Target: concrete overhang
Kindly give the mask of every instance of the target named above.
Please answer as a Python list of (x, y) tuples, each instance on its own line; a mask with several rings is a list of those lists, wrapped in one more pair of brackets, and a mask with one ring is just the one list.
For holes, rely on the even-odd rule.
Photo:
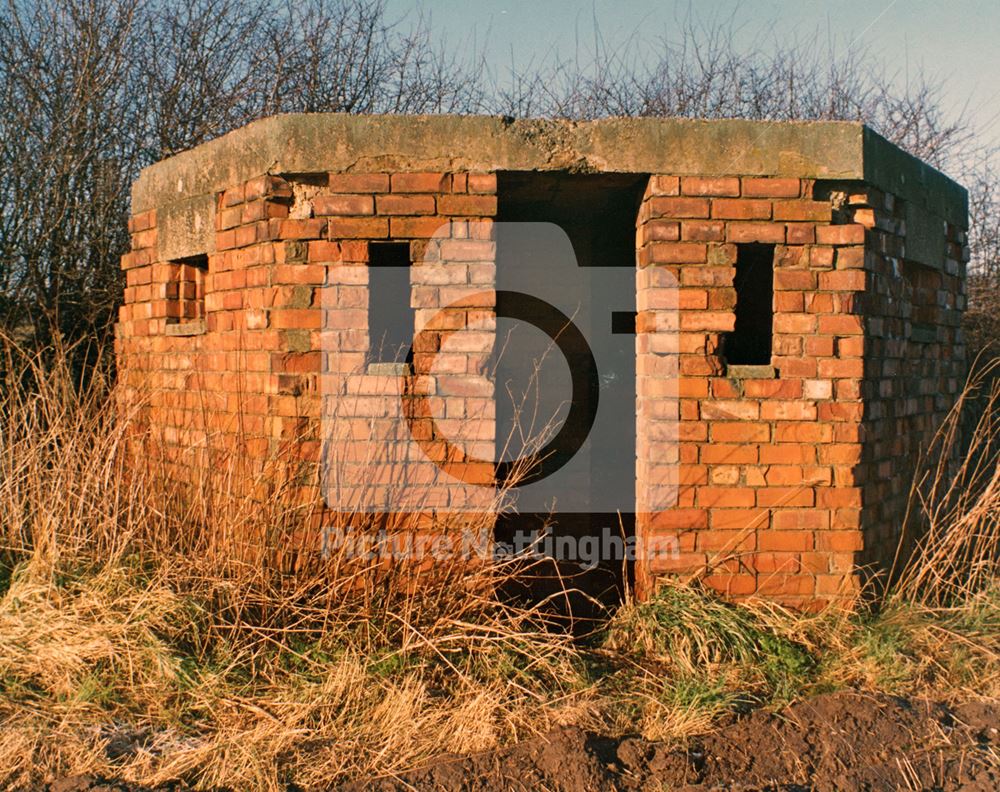
[(177, 257), (212, 230), (210, 196), (262, 174), (408, 170), (549, 171), (775, 176), (866, 182), (912, 203), (913, 222), (931, 226), (943, 220), (967, 228), (968, 200), (965, 189), (934, 168), (911, 156), (858, 122), (788, 122), (654, 118), (613, 118), (590, 121), (519, 119), (486, 116), (420, 115), (285, 114), (266, 118), (143, 169), (131, 192), (133, 214), (156, 208), (176, 234), (170, 257)]

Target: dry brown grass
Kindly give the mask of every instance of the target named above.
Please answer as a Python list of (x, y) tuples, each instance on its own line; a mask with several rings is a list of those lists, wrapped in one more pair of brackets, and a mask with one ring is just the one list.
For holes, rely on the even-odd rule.
[(1000, 359), (978, 368), (927, 451), (911, 496), (911, 512), (920, 515), (921, 534), (915, 538), (915, 551), (906, 560), (890, 594), (890, 599), (941, 605), (963, 600), (996, 584), (1000, 547), (1000, 384)]
[(289, 553), (306, 515), (291, 486), (273, 485), (261, 501), (263, 483), (281, 480), (274, 468), (258, 471), (260, 487), (236, 488), (241, 472), (223, 464), (200, 488), (180, 490), (164, 483), (101, 382), (94, 382), (82, 397), (66, 383), (66, 371), (42, 371), (35, 360), (8, 357), (8, 372), (27, 365), (33, 384), (31, 391), (8, 386), (0, 410), (0, 528), (6, 581), (0, 589), (0, 763), (5, 787), (70, 773), (93, 772), (153, 783), (181, 777), (205, 787), (224, 783), (237, 788), (279, 788), (291, 777), (304, 786), (337, 778), (399, 771), (439, 751), (469, 751), (528, 736), (562, 719), (576, 718), (588, 694), (578, 688), (577, 653), (567, 638), (544, 633), (532, 613), (503, 607), (489, 595), (502, 569), (464, 563), (414, 583), (413, 571), (343, 558)]
[[(223, 465), (200, 487), (182, 492), (164, 484), (147, 457), (135, 458), (128, 417), (111, 408), (110, 389), (99, 378), (81, 390), (61, 371), (8, 351), (0, 413), (0, 786), (17, 788), (67, 774), (87, 772), (149, 783), (178, 779), (202, 788), (279, 789), (291, 781), (308, 788), (340, 780), (401, 772), (442, 751), (469, 752), (523, 739), (564, 722), (667, 740), (698, 733), (736, 706), (774, 706), (814, 692), (842, 687), (942, 696), (1000, 695), (1000, 592), (997, 559), (1000, 498), (997, 475), (998, 394), (976, 402), (987, 405), (968, 454), (958, 455), (960, 410), (943, 429), (914, 497), (929, 526), (880, 604), (805, 615), (756, 601), (733, 608), (691, 585), (667, 588), (651, 603), (628, 603), (587, 643), (542, 630), (537, 614), (498, 603), (490, 594), (504, 567), (461, 564), (414, 584), (412, 572), (288, 552), (305, 516), (292, 488), (273, 484), (264, 500), (238, 492)], [(33, 384), (28, 390), (11, 385), (27, 365)], [(257, 471), (261, 487), (275, 478), (273, 470)]]

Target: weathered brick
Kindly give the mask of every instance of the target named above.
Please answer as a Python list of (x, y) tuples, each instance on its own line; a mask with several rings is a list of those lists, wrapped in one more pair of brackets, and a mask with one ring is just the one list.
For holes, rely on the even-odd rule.
[(711, 216), (714, 218), (730, 220), (770, 220), (772, 211), (771, 201), (755, 200), (716, 199), (711, 202)]
[(458, 215), (471, 217), (480, 216), (491, 217), (495, 215), (497, 210), (497, 198), (493, 195), (441, 195), (438, 199), (438, 209), (441, 214), (448, 215)]
[(448, 221), (437, 217), (390, 217), (388, 235), (394, 238), (426, 238), (443, 235), (447, 237), (449, 225)]
[(785, 228), (783, 223), (747, 223), (735, 222), (727, 225), (726, 236), (728, 241), (736, 243), (774, 243), (779, 244), (785, 242)]
[(738, 196), (740, 192), (740, 179), (733, 177), (681, 177), (681, 193), (685, 195), (702, 196)]
[(435, 196), (422, 194), (406, 195), (386, 194), (377, 196), (376, 203), (376, 210), (379, 215), (428, 215), (436, 212)]
[(467, 175), (468, 193), (491, 194), (495, 194), (497, 190), (497, 178), (495, 173), (470, 173)]
[(649, 260), (653, 263), (696, 263), (705, 262), (707, 255), (707, 248), (705, 244), (693, 242), (680, 242), (678, 243), (665, 243), (653, 244), (649, 246), (650, 255)]
[(369, 218), (330, 218), (328, 222), (328, 233), (330, 238), (334, 240), (343, 239), (366, 238), (378, 239), (387, 237), (389, 233), (389, 219), (380, 217), (371, 217)]
[(374, 199), (369, 195), (336, 194), (332, 195), (318, 195), (313, 198), (312, 202), (315, 215), (369, 215), (374, 213)]
[(799, 196), (801, 192), (801, 184), (800, 179), (784, 178), (743, 177), (742, 182), (742, 194), (747, 197), (776, 198), (794, 198)]
[(863, 244), (865, 240), (865, 227), (861, 225), (852, 224), (844, 225), (818, 226), (816, 230), (817, 243), (827, 245), (842, 245)]
[(665, 217), (688, 218), (696, 219), (709, 217), (710, 209), (709, 201), (703, 198), (681, 197), (654, 197), (649, 200), (650, 211), (652, 217)]
[(389, 192), (390, 178), (388, 173), (330, 173), (329, 177), (328, 188), (333, 193), (374, 193)]
[(391, 175), (390, 182), (392, 192), (423, 193), (436, 193), (447, 192), (450, 188), (450, 175), (442, 172), (416, 172), (414, 173), (396, 173)]
[(681, 224), (681, 238), (687, 241), (725, 241), (725, 229), (724, 224), (720, 221), (686, 221)]
[(773, 216), (775, 220), (806, 222), (821, 222), (830, 223), (832, 208), (829, 203), (808, 201), (776, 201), (773, 205)]

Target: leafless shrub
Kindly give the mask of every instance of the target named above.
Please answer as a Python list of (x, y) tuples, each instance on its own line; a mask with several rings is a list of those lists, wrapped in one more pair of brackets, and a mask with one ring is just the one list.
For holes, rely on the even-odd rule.
[(399, 22), (388, 19), (382, 0), (308, 0), (276, 6), (259, 0), (180, 0), (174, 4), (152, 0), (5, 0), (0, 13), (0, 317), (0, 328), (39, 349), (67, 349), (78, 339), (104, 334), (114, 319), (123, 284), (117, 261), (128, 245), (126, 229), (130, 185), (142, 167), (223, 134), (254, 119), (280, 112), (437, 112), (473, 110), (479, 101), (475, 61), (460, 58), (435, 42), (426, 21)]
[(136, 5), (116, 0), (96, 0), (86, 6), (62, 1), (27, 4), (10, 1), (0, 19), (0, 288), (4, 296), (3, 325), (38, 346), (56, 345), (108, 324), (121, 289), (115, 262), (128, 243), (125, 228), (128, 187), (139, 161), (128, 119), (135, 116), (137, 98), (122, 77), (138, 54), (134, 32)]
[(689, 14), (677, 20), (674, 34), (650, 38), (634, 35), (623, 43), (609, 47), (596, 29), (590, 50), (580, 49), (572, 59), (556, 59), (531, 73), (520, 72), (498, 88), (499, 100), (511, 112), (573, 118), (616, 116), (664, 116), (694, 118), (742, 118), (772, 120), (858, 120), (872, 125), (882, 134), (922, 158), (940, 166), (970, 143), (972, 130), (966, 117), (947, 118), (941, 108), (946, 87), (921, 73), (911, 74), (900, 89), (895, 72), (860, 41), (842, 46), (815, 33), (810, 36), (739, 45), (735, 18)]
[(972, 229), (970, 240), (972, 265), (970, 269), (968, 289), (968, 308), (964, 318), (965, 332), (971, 359), (986, 362), (1000, 355), (1000, 170), (1000, 154), (995, 150), (983, 150), (973, 157), (963, 179), (970, 190), (970, 221)]

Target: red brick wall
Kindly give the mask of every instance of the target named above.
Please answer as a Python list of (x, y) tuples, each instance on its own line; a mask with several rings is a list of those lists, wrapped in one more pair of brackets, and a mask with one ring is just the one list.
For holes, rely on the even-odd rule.
[[(865, 373), (860, 392), (865, 405), (862, 426), (864, 445), (858, 476), (863, 489), (862, 522), (865, 548), (858, 561), (875, 571), (889, 569), (893, 563), (917, 463), (965, 384), (966, 359), (960, 324), (965, 304), (965, 267), (968, 260), (967, 235), (962, 229), (939, 220), (939, 248), (926, 264), (909, 259), (905, 201), (866, 185), (834, 185), (826, 189), (840, 206), (839, 213), (866, 228), (866, 253), (858, 255), (854, 265), (864, 270), (866, 288), (861, 309), (864, 314)], [(910, 525), (910, 538), (916, 533)]]
[[(678, 536), (681, 556), (638, 561), (638, 590), (648, 594), (663, 575), (695, 575), (732, 596), (760, 594), (794, 605), (812, 605), (857, 589), (859, 564), (891, 562), (915, 455), (948, 408), (961, 382), (963, 352), (957, 323), (963, 303), (964, 235), (949, 225), (940, 269), (907, 262), (901, 202), (860, 185), (817, 184), (806, 178), (652, 176), (637, 219), (637, 532), (640, 538)], [(238, 457), (258, 465), (281, 454), (314, 466), (320, 459), (324, 426), (339, 431), (333, 480), (344, 503), (377, 487), (388, 504), (395, 498), (392, 466), (372, 469), (372, 442), (387, 459), (415, 459), (392, 411), (402, 404), (423, 453), (471, 483), (459, 496), (440, 488), (435, 466), (422, 460), (408, 469), (432, 507), (469, 507), (456, 502), (489, 478), (493, 443), (493, 392), (483, 370), (493, 343), (494, 272), (491, 227), (497, 204), (495, 175), (483, 173), (352, 173), (257, 178), (219, 193), (215, 245), (204, 276), (185, 263), (159, 261), (155, 210), (132, 218), (133, 251), (123, 258), (127, 284), (117, 339), (125, 395), (134, 399), (171, 476), (197, 482), (202, 469)], [(381, 240), (410, 242), (416, 330), (412, 376), (373, 373), (367, 367), (368, 243)], [(772, 378), (730, 375), (719, 346), (734, 325), (734, 267), (739, 243), (775, 244)], [(452, 347), (453, 330), (480, 327)], [(203, 278), (203, 309), (189, 294)], [(322, 395), (338, 414), (321, 417)], [(317, 490), (304, 486), (301, 497), (317, 502)]]
[[(298, 455), (307, 456), (314, 450), (309, 444), (298, 445), (300, 420), (313, 406), (298, 397), (315, 390), (308, 378), (316, 357), (310, 355), (310, 331), (318, 329), (311, 290), (323, 282), (323, 275), (294, 262), (295, 244), (281, 241), (296, 229), (287, 218), (292, 196), (290, 185), (275, 177), (260, 177), (218, 195), (216, 251), (208, 255), (208, 272), (204, 275), (203, 328), (191, 327), (178, 311), (174, 296), (179, 269), (176, 263), (157, 260), (156, 210), (133, 217), (133, 252), (123, 258), (127, 287), (119, 321), (117, 343), (124, 395), (136, 404), (141, 425), (148, 426), (153, 443), (176, 480), (198, 480), (204, 467), (235, 459), (262, 462), (285, 443)], [(174, 335), (179, 329), (191, 334)]]
[[(214, 252), (208, 256), (208, 275), (192, 274), (190, 265), (158, 261), (155, 210), (132, 218), (133, 251), (123, 258), (127, 287), (118, 327), (117, 343), (125, 400), (138, 405), (139, 424), (146, 427), (169, 475), (179, 481), (197, 481), (205, 469), (239, 462), (250, 476), (276, 457), (315, 466), (320, 460), (323, 427), (344, 433), (324, 485), (335, 488), (347, 505), (371, 498), (399, 496), (399, 475), (384, 462), (406, 459), (409, 435), (387, 445), (393, 432), (409, 431), (422, 441), (422, 451), (470, 484), (458, 490), (484, 497), (480, 484), (492, 474), (480, 460), (493, 458), (493, 388), (482, 375), (495, 330), (492, 218), (496, 210), (496, 177), (490, 173), (415, 173), (361, 173), (257, 178), (219, 193)], [(367, 268), (369, 242), (389, 240), (410, 242), (417, 328), (413, 376), (368, 373)], [(419, 501), (426, 509), (457, 504), (435, 500), (444, 489), (430, 491), (436, 466), (408, 464), (409, 488), (424, 487)], [(203, 278), (203, 307), (180, 301), (186, 276)], [(410, 429), (389, 418), (402, 393), (405, 402), (438, 418), (410, 414)], [(452, 331), (470, 324), (484, 327), (482, 334), (463, 333), (460, 350), (446, 342)], [(302, 499), (319, 503), (318, 492), (303, 486)], [(324, 423), (321, 405), (335, 409), (336, 420)], [(444, 370), (450, 374), (439, 388), (432, 374)], [(203, 317), (204, 327), (191, 327), (189, 319)], [(443, 435), (452, 442), (446, 461)], [(461, 447), (473, 460), (454, 454)]]
[[(664, 437), (677, 402), (675, 506), (654, 514), (640, 514), (638, 531), (679, 535), (681, 552), (678, 558), (658, 558), (639, 572), (640, 585), (648, 590), (662, 574), (696, 575), (731, 595), (761, 594), (793, 604), (820, 601), (852, 590), (855, 552), (861, 549), (860, 516), (862, 490), (856, 467), (861, 459), (862, 320), (857, 294), (865, 285), (862, 271), (864, 228), (857, 224), (834, 225), (830, 201), (813, 201), (813, 182), (799, 179), (659, 177), (652, 178), (639, 218), (639, 289), (640, 331), (638, 347), (640, 425), (651, 439), (640, 445), (639, 470), (653, 469), (666, 451), (651, 438)], [(720, 347), (723, 334), (734, 329), (736, 244), (756, 242), (775, 244), (773, 354), (774, 379), (729, 377)], [(671, 310), (641, 321), (654, 308), (644, 294), (650, 269), (669, 271), (678, 288), (673, 303), (660, 295), (660, 304), (677, 311), (677, 321), (666, 320)], [(678, 384), (671, 390), (672, 368), (662, 354), (677, 353)]]
[[(490, 509), (494, 495), (481, 485), (493, 482), (494, 394), (486, 369), (494, 341), (495, 273), (492, 219), (496, 212), (496, 178), (493, 174), (437, 173), (333, 174), (324, 188), (311, 199), (315, 215), (328, 218), (326, 229), (332, 241), (310, 243), (310, 261), (322, 262), (328, 273), (323, 305), (327, 325), (321, 346), (329, 352), (324, 381), (324, 437), (339, 460), (327, 465), (329, 501), (351, 506), (383, 503), (407, 511)], [(368, 365), (371, 342), (367, 334), (368, 270), (365, 264), (368, 243), (387, 239), (410, 242), (411, 302), (415, 315), (412, 374), (401, 376)]]

